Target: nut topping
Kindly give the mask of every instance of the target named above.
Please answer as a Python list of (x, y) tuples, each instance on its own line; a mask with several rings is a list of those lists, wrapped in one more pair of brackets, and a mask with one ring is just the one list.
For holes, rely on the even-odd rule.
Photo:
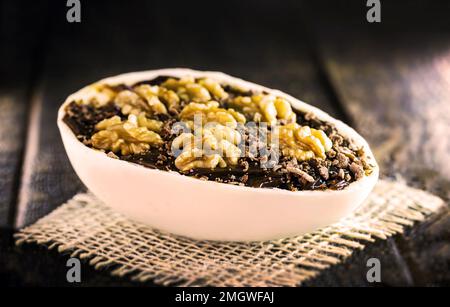
[(161, 137), (156, 133), (148, 129), (147, 127), (139, 126), (138, 118), (134, 115), (129, 115), (128, 120), (122, 121), (119, 116), (114, 116), (108, 119), (103, 120), (97, 124), (95, 128), (99, 131), (92, 136), (92, 146), (97, 149), (110, 150), (115, 153), (121, 153), (122, 155), (135, 154), (140, 154), (148, 150), (151, 145), (160, 145), (162, 141)]
[(253, 120), (256, 122), (267, 122), (271, 125), (275, 125), (278, 119), (282, 120), (286, 123), (290, 123), (295, 122), (296, 116), (292, 109), (290, 104), (285, 99), (271, 95), (254, 95), (250, 97), (246, 96), (239, 96), (234, 99), (231, 105), (242, 111)]
[(218, 102), (214, 101), (210, 101), (205, 104), (193, 102), (189, 104), (181, 111), (180, 115), (180, 119), (184, 121), (193, 121), (195, 115), (201, 116), (202, 123), (215, 122), (220, 124), (229, 126), (233, 128), (237, 128), (237, 123), (245, 123), (245, 118), (242, 114), (238, 112), (233, 109), (228, 109), (220, 108)]
[(353, 141), (341, 135), (333, 124), (321, 120), (313, 113), (293, 110), (288, 99), (261, 91), (241, 88), (234, 84), (224, 84), (212, 78), (199, 78), (187, 77), (179, 78), (160, 76), (152, 80), (143, 80), (135, 84), (108, 85), (99, 83), (89, 86), (83, 92), (85, 99), (74, 101), (67, 105), (64, 120), (82, 143), (95, 149), (102, 150), (111, 158), (124, 160), (161, 170), (176, 171), (198, 178), (233, 184), (264, 188), (274, 187), (291, 190), (343, 189), (351, 183), (371, 174), (374, 167), (366, 159), (364, 148), (357, 147)]
[(331, 141), (328, 138), (323, 131), (314, 129), (307, 126), (301, 126), (295, 123), (293, 123), (278, 127), (276, 136), (278, 137), (280, 147), (283, 154), (295, 158), (300, 161), (305, 161), (317, 157), (323, 159), (327, 158), (326, 157), (325, 153), (331, 149), (332, 145)]
[(195, 168), (209, 168), (213, 169), (217, 167), (225, 167), (228, 165), (236, 165), (241, 154), (241, 150), (237, 146), (241, 141), (241, 135), (235, 130), (229, 127), (218, 124), (214, 124), (200, 128), (195, 131), (195, 135), (191, 133), (183, 133), (174, 139), (172, 143), (172, 149), (178, 150), (182, 149), (182, 153), (176, 158), (175, 163), (176, 167), (182, 171), (186, 171)]

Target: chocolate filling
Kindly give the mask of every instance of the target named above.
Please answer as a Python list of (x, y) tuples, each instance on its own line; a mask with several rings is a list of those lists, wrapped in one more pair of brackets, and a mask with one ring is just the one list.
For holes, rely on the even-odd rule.
[[(261, 167), (261, 163), (266, 161), (268, 156), (253, 157), (249, 155), (239, 158), (239, 162), (236, 166), (211, 169), (192, 169), (186, 172), (180, 172), (176, 167), (174, 162), (176, 157), (172, 156), (171, 145), (172, 141), (177, 135), (171, 134), (171, 127), (178, 119), (176, 114), (154, 116), (155, 119), (162, 121), (164, 125), (159, 133), (163, 141), (163, 145), (159, 147), (153, 147), (148, 151), (142, 154), (123, 155), (115, 154), (119, 159), (138, 164), (150, 168), (168, 171), (174, 171), (203, 180), (210, 180), (223, 183), (260, 188), (279, 188), (293, 191), (306, 190), (323, 190), (327, 189), (340, 190), (364, 176), (370, 174), (372, 167), (365, 159), (362, 148), (356, 148), (350, 140), (340, 135), (332, 124), (317, 119), (313, 114), (296, 111), (298, 124), (324, 131), (333, 143), (332, 149), (326, 153), (326, 159), (314, 158), (303, 162), (281, 155), (277, 164), (269, 167)], [(95, 107), (89, 104), (83, 104), (73, 101), (67, 105), (63, 121), (70, 127), (80, 141), (91, 148), (90, 139), (95, 132), (95, 125), (104, 119), (117, 115), (123, 119), (127, 118), (112, 101), (101, 107)], [(253, 91), (245, 91), (223, 84), (223, 88), (231, 97), (242, 96), (251, 96)], [(142, 81), (136, 84), (159, 85), (170, 77), (161, 76), (151, 80)], [(125, 89), (133, 91), (133, 87), (122, 85), (118, 85), (109, 88), (117, 92)], [(245, 127), (241, 132), (246, 143), (251, 144), (251, 138), (247, 136), (248, 132)], [(227, 107), (227, 101), (221, 101), (221, 107)]]

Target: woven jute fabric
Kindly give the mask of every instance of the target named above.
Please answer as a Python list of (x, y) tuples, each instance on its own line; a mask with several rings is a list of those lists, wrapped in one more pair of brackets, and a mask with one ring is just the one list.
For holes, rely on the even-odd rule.
[(16, 234), (16, 243), (35, 242), (89, 261), (96, 268), (109, 267), (113, 275), (126, 276), (139, 281), (153, 280), (156, 284), (186, 286), (295, 286), (316, 275), (329, 266), (338, 264), (354, 252), (377, 239), (384, 239), (397, 233), (402, 233), (405, 227), (424, 220), (429, 215), (439, 210), (444, 203), (441, 199), (425, 192), (411, 188), (399, 182), (379, 181), (373, 192), (361, 207), (350, 216), (335, 224), (308, 234), (274, 241), (244, 243), (228, 242), (198, 241), (158, 231), (132, 221), (113, 211), (89, 193), (80, 193), (47, 216)]

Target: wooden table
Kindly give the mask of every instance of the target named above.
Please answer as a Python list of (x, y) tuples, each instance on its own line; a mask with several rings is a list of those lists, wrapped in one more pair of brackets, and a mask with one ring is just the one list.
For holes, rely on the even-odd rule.
[[(428, 190), (448, 201), (450, 197), (450, 25), (448, 17), (450, 4), (421, 1), (396, 6), (383, 2), (381, 24), (367, 24), (365, 1), (331, 3), (323, 1), (311, 3), (288, 1), (281, 3), (254, 1), (228, 1), (212, 6), (211, 2), (170, 3), (135, 1), (117, 3), (110, 1), (82, 1), (82, 22), (70, 24), (66, 21), (65, 1), (23, 1), (1, 1), (0, 30), (1, 55), (0, 114), (0, 283), (11, 285), (70, 285), (65, 280), (67, 256), (36, 246), (15, 247), (11, 236), (17, 229), (32, 223), (84, 188), (68, 162), (56, 126), (56, 110), (68, 94), (89, 83), (110, 75), (132, 71), (168, 67), (185, 67), (208, 70), (218, 70), (287, 92), (326, 111), (353, 126), (365, 136), (373, 148), (385, 177), (398, 177), (414, 186)], [(369, 285), (365, 280), (367, 258), (378, 257), (382, 265), (382, 285), (450, 285), (450, 214), (446, 208), (425, 222), (385, 241), (379, 241), (356, 253), (341, 265), (331, 267), (305, 285)], [(127, 280), (112, 277), (105, 271), (96, 271), (87, 264), (82, 264), (83, 285), (137, 285)]]

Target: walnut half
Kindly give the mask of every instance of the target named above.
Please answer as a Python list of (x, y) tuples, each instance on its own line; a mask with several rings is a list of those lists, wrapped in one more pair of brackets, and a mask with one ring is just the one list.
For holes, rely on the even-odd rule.
[[(149, 130), (148, 126), (140, 126), (139, 122), (143, 123), (143, 119), (138, 120), (138, 119), (135, 115), (131, 114), (126, 121), (122, 121), (118, 115), (101, 121), (95, 127), (98, 132), (91, 136), (92, 146), (97, 149), (110, 150), (115, 153), (119, 152), (123, 155), (134, 154), (140, 154), (150, 149), (150, 146), (156, 146), (162, 144), (162, 139), (156, 132)], [(145, 123), (149, 125), (146, 121)]]
[(325, 153), (329, 151), (332, 147), (332, 142), (323, 131), (311, 128), (307, 126), (301, 126), (296, 123), (289, 124), (277, 127), (274, 135), (278, 140), (281, 151), (284, 155), (293, 157), (300, 161), (308, 160), (314, 158), (318, 158), (325, 159), (326, 157)]
[(188, 102), (192, 102), (204, 103), (209, 101), (214, 98), (220, 100), (224, 99), (228, 97), (228, 95), (219, 83), (214, 80), (208, 78), (202, 79), (197, 82), (193, 77), (186, 77), (179, 79), (170, 78), (165, 81), (161, 86), (173, 91), (184, 101)]
[(255, 122), (266, 122), (272, 125), (277, 124), (277, 120), (281, 120), (285, 123), (291, 123), (296, 121), (296, 115), (293, 111), (289, 102), (282, 98), (271, 95), (261, 95), (245, 96), (241, 96), (235, 97), (231, 105), (242, 111)]
[(193, 133), (183, 133), (174, 139), (172, 143), (172, 151), (182, 150), (181, 154), (175, 159), (175, 166), (182, 171), (187, 171), (196, 168), (208, 168), (213, 169), (217, 167), (225, 167), (228, 165), (236, 165), (241, 154), (241, 150), (237, 146), (241, 141), (241, 136), (239, 132), (229, 127), (218, 124), (197, 128)]
[(214, 122), (234, 128), (236, 128), (238, 123), (245, 123), (245, 116), (231, 108), (227, 109), (221, 108), (219, 107), (219, 103), (215, 101), (210, 101), (206, 103), (190, 103), (184, 107), (180, 114), (180, 118), (184, 121), (190, 121), (194, 120), (194, 116), (196, 115), (200, 116), (203, 124), (210, 122)]

